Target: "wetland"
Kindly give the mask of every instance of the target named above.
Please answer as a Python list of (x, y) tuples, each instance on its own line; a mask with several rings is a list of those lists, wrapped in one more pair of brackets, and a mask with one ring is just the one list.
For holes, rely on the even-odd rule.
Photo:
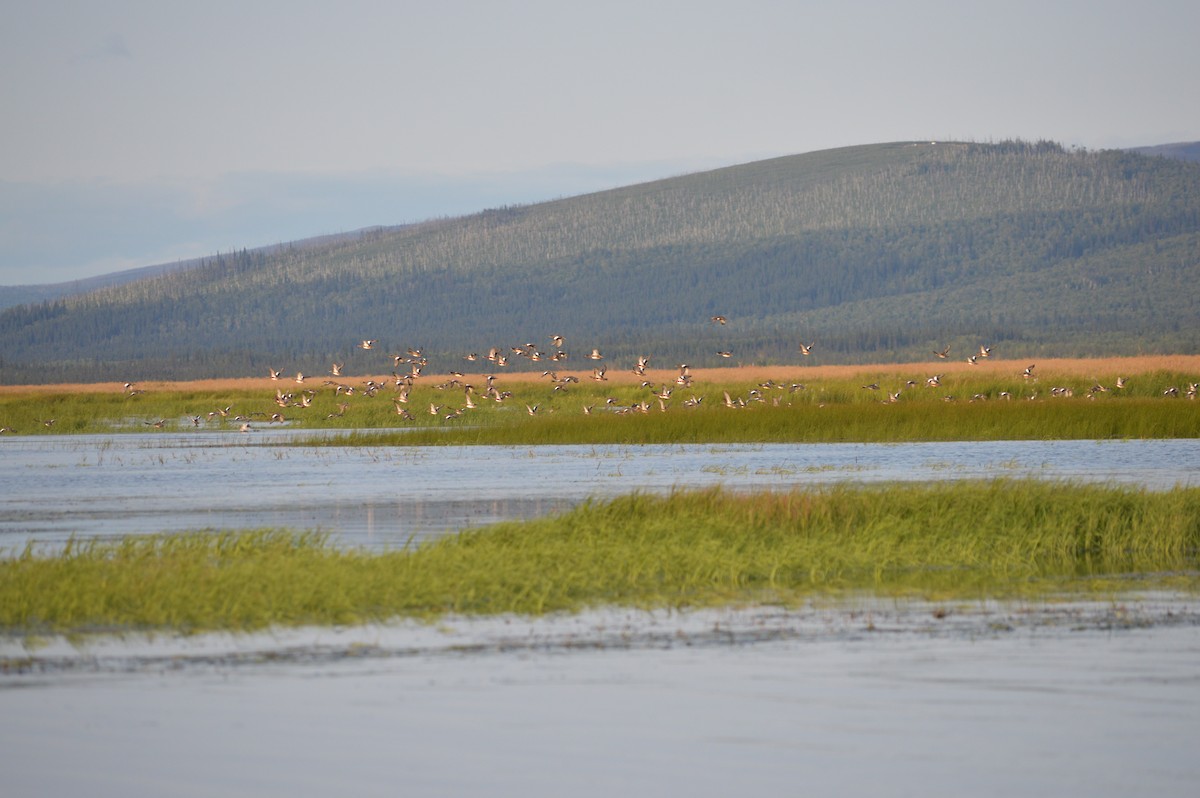
[[(616, 392), (629, 411), (588, 419), (546, 384), (513, 384), (522, 404), (543, 399), (541, 418), (500, 406), (470, 425), (429, 415), (405, 427), (387, 395), (354, 398), (345, 417), (254, 424), (247, 434), (228, 421), (189, 422), (205, 405), (269, 405), (275, 388), (244, 385), (236, 396), (206, 388), (128, 398), (119, 386), (52, 402), (56, 426), (0, 438), (0, 587), (4, 611), (27, 610), (0, 640), (0, 744), (16, 795), (84, 790), (103, 795), (150, 795), (186, 783), (198, 795), (251, 784), (266, 793), (595, 794), (811, 788), (854, 792), (1005, 795), (1024, 790), (1069, 795), (1188, 794), (1200, 774), (1186, 749), (1200, 706), (1200, 602), (1196, 601), (1199, 467), (1195, 403), (1162, 395), (1161, 383), (1188, 387), (1191, 371), (1154, 372), (1134, 396), (1088, 390), (1108, 378), (1095, 368), (1043, 378), (1075, 395), (1000, 398), (1014, 389), (1036, 393), (1016, 376), (960, 378), (957, 403), (909, 389), (926, 420), (902, 423), (866, 384), (905, 377), (894, 370), (833, 376), (792, 393), (757, 382), (697, 386), (712, 408), (634, 410), (645, 387), (627, 383)], [(3, 416), (28, 430), (49, 408), (9, 390)], [(1045, 415), (1017, 439), (998, 436), (1026, 408)], [(104, 595), (124, 611), (141, 604), (150, 614), (103, 616)], [(145, 397), (161, 403), (139, 416), (128, 408)], [(800, 428), (801, 439), (774, 440), (775, 430)], [(23, 601), (36, 595), (58, 601), (31, 610)], [(751, 398), (734, 410), (717, 397)], [(255, 616), (255, 596), (276, 608)], [(140, 768), (118, 765), (136, 749)], [(868, 419), (855, 433), (849, 413)], [(67, 763), (48, 760), (65, 745)]]

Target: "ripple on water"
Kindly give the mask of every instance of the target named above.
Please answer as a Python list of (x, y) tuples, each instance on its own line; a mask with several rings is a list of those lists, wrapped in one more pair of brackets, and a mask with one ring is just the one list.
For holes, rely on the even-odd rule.
[(603, 445), (527, 447), (300, 447), (284, 445), (300, 433), (277, 429), (262, 434), (214, 433), (28, 437), (1, 440), (0, 549), (20, 548), (28, 541), (57, 545), (72, 535), (110, 536), (203, 528), (289, 527), (323, 529), (342, 545), (385, 548), (495, 521), (534, 517), (568, 508), (590, 497), (604, 498), (635, 491), (656, 491), (721, 485), (731, 489), (780, 489), (845, 482), (929, 481), (1005, 477), (1025, 477), (1127, 483), (1155, 488), (1200, 484), (1200, 448), (1195, 441), (1060, 441), (890, 444)]

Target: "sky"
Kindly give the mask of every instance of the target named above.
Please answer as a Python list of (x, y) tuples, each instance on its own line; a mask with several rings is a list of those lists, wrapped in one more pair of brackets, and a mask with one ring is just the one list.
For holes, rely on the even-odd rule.
[(131, 268), (384, 224), (397, 224), (570, 195), (759, 159), (859, 144), (926, 139), (1049, 139), (1094, 150), (1200, 140), (1200, 102), (1195, 101), (1200, 64), (1200, 4), (1190, 0), (1018, 0), (986, 4), (947, 0), (733, 1), (410, 0), (209, 0), (199, 3), (129, 0), (16, 0), (6, 4), (0, 40), (0, 285), (60, 282)]

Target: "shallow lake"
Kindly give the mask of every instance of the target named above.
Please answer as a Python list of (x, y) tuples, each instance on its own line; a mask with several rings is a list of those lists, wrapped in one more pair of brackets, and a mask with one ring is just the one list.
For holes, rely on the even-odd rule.
[[(313, 795), (713, 796), (734, 794), (1192, 796), (1200, 774), (1193, 744), (1200, 726), (1200, 599), (1156, 594), (1110, 602), (931, 604), (860, 599), (787, 611), (770, 607), (672, 612), (609, 609), (545, 618), (446, 619), (435, 625), (400, 622), (348, 628), (276, 630), (263, 634), (100, 638), (82, 641), (0, 639), (0, 759), (5, 796)], [(287, 432), (264, 434), (53, 436), (0, 439), (0, 549), (10, 551), (32, 540), (52, 547), (72, 534), (110, 536), (186, 529), (279, 526), (326, 529), (340, 544), (382, 548), (497, 520), (541, 515), (595, 497), (719, 484), (736, 489), (895, 481), (1019, 477), (1124, 483), (1156, 489), (1200, 484), (1200, 442), (1156, 441), (670, 446), (338, 448), (287, 446)]]
[(30, 541), (59, 544), (70, 536), (107, 536), (207, 528), (283, 527), (325, 530), (341, 545), (383, 548), (500, 520), (532, 517), (573, 506), (591, 497), (605, 498), (637, 490), (663, 492), (676, 488), (722, 485), (732, 489), (783, 489), (843, 482), (927, 481), (1008, 476), (1136, 484), (1156, 489), (1200, 484), (1200, 442), (1189, 440), (1070, 441), (886, 444), (796, 444), (495, 447), (322, 447), (286, 445), (293, 433), (260, 431), (247, 435), (224, 433), (51, 436), (0, 439), (0, 551), (10, 551)]
[(868, 601), (785, 612), (774, 608), (651, 613), (611, 610), (540, 619), (447, 620), (436, 626), (402, 623), (344, 629), (282, 631), (268, 635), (104, 640), (79, 650), (59, 641), (37, 651), (43, 670), (0, 676), (0, 746), (5, 796), (82, 795), (127, 798), (164, 795), (277, 796), (698, 796), (758, 795), (983, 796), (1193, 796), (1200, 771), (1194, 745), (1200, 726), (1200, 603), (1152, 595), (1135, 603), (1032, 606), (1016, 604), (957, 605), (935, 614), (928, 605)]

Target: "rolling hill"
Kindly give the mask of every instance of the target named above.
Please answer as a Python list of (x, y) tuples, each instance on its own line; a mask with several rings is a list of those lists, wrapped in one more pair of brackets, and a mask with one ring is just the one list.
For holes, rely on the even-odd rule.
[[(559, 368), (591, 366), (582, 355), (597, 346), (616, 364), (648, 353), (658, 364), (717, 365), (724, 350), (738, 363), (799, 363), (798, 342), (817, 343), (809, 363), (923, 359), (948, 344), (965, 355), (984, 342), (1010, 356), (1093, 355), (1197, 351), (1200, 259), (1200, 163), (1122, 151), (1073, 151), (1050, 142), (907, 142), (844, 148), (773, 159), (532, 205), (496, 208), (473, 215), (203, 259), (196, 265), (0, 313), (0, 382), (27, 382), (257, 375), (269, 367), (323, 373), (335, 359), (357, 373), (387, 373), (393, 354), (420, 347), (435, 369), (461, 368), (463, 354), (532, 343), (550, 352), (549, 335), (564, 335), (572, 359)], [(513, 368), (545, 368), (545, 363), (513, 357)], [(371, 352), (354, 346), (367, 337), (381, 342)]]
[[(157, 276), (174, 271), (183, 271), (204, 265), (204, 258), (189, 259), (134, 268), (66, 282), (17, 285), (0, 285), (0, 311), (20, 305), (45, 303)], [(287, 247), (293, 249), (318, 246), (336, 241), (348, 241), (377, 230), (379, 228), (366, 228), (356, 231), (312, 237), (289, 243)], [(251, 252), (271, 254), (279, 251), (285, 244), (254, 248)], [(392, 229), (400, 229), (400, 225)]]
[(1176, 143), (1134, 148), (1131, 150), (1141, 154), (1174, 158), (1191, 161), (1200, 161), (1200, 142), (1182, 142)]

